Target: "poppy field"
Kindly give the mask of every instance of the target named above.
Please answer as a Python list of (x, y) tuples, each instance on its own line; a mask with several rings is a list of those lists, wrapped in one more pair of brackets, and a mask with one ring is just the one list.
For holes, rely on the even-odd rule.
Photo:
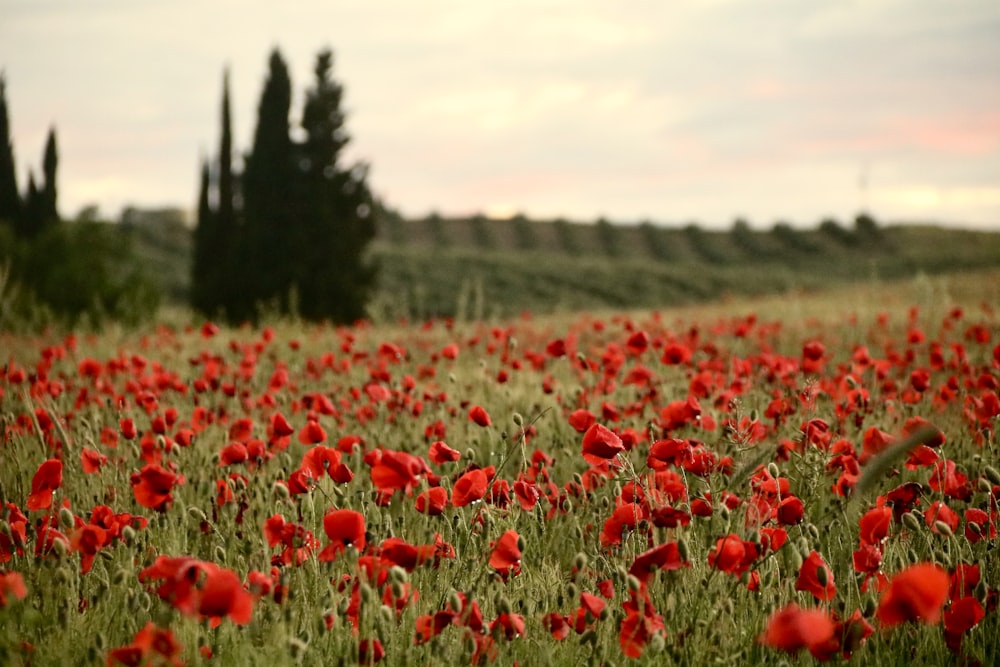
[(13, 665), (358, 664), (463, 665), (788, 664), (824, 662), (888, 665), (998, 663), (998, 540), (1000, 388), (1000, 325), (995, 272), (937, 281), (677, 310), (538, 316), (491, 322), (427, 321), (337, 328), (281, 321), (259, 328), (223, 328), (210, 322), (91, 333), (0, 334), (0, 663)]

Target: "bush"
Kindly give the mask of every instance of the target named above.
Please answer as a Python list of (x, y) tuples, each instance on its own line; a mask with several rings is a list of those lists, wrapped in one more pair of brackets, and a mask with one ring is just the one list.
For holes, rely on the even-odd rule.
[(54, 321), (70, 326), (85, 324), (99, 326), (109, 320), (135, 325), (152, 318), (159, 306), (160, 295), (142, 261), (133, 254), (128, 236), (116, 226), (106, 223), (80, 222), (58, 224), (30, 242), (21, 241), (11, 244), (12, 252), (5, 258), (11, 267), (6, 292), (10, 301), (0, 313), (6, 318), (0, 324), (3, 328), (31, 326)]

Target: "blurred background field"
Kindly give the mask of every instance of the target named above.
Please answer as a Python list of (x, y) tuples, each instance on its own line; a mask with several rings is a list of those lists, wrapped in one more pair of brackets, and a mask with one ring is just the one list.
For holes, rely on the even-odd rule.
[[(849, 224), (829, 220), (809, 229), (778, 223), (769, 228), (757, 228), (739, 220), (726, 230), (707, 229), (697, 225), (619, 224), (604, 220), (588, 223), (524, 218), (448, 218), (434, 216), (413, 220), (386, 211), (379, 218), (378, 234), (370, 250), (380, 265), (379, 285), (368, 310), (375, 321), (440, 317), (467, 319), (506, 317), (528, 311), (539, 313), (608, 308), (660, 308), (736, 297), (781, 294), (794, 290), (812, 291), (846, 285), (1000, 268), (1000, 233), (952, 229), (930, 225), (883, 225), (863, 216)], [(170, 306), (184, 303), (190, 280), (191, 233), (179, 218), (165, 213), (144, 218), (137, 216), (123, 226)]]

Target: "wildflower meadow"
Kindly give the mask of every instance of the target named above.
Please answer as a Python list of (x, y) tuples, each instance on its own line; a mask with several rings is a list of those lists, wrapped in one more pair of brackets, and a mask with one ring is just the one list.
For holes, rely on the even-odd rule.
[(1000, 477), (996, 438), (1000, 411), (1000, 277), (995, 272), (675, 310), (583, 313), (468, 322), (444, 319), (335, 327), (281, 320), (258, 328), (223, 328), (209, 321), (93, 333), (0, 334), (0, 664), (25, 665), (692, 665), (854, 663), (880, 665), (997, 664), (998, 508)]

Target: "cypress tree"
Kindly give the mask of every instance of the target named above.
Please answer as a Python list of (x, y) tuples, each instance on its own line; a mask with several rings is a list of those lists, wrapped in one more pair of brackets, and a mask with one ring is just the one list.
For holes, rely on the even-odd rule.
[(47, 226), (59, 220), (57, 205), (56, 171), (58, 164), (58, 154), (56, 140), (55, 128), (51, 127), (49, 131), (46, 142), (43, 160), (43, 175), (44, 179), (41, 192), (41, 213), (43, 226)]
[(292, 265), (297, 259), (290, 255), (293, 245), (289, 237), (294, 221), (293, 201), (292, 148), (289, 132), (289, 112), (291, 100), (291, 86), (287, 65), (276, 48), (270, 56), (268, 76), (259, 103), (258, 120), (251, 152), (247, 158), (243, 179), (244, 216), (238, 262), (234, 275), (238, 276), (240, 289), (232, 296), (230, 317), (236, 320), (255, 319), (255, 305), (261, 302), (277, 301), (281, 312), (287, 312), (289, 293), (293, 284)]
[(214, 255), (213, 242), (216, 236), (215, 229), (216, 215), (211, 206), (210, 199), (210, 170), (208, 162), (203, 160), (201, 170), (196, 226), (194, 232), (191, 290), (191, 303), (195, 309), (208, 316), (213, 316), (215, 311), (220, 305), (220, 296), (218, 292), (218, 286), (213, 284), (213, 273), (212, 268), (217, 259)]
[(364, 250), (376, 234), (373, 197), (367, 185), (367, 165), (360, 164), (345, 168), (339, 164), (340, 153), (350, 140), (344, 126), (345, 117), (341, 109), (342, 87), (332, 79), (333, 54), (325, 49), (316, 58), (314, 86), (307, 92), (302, 121), (306, 139), (300, 148), (302, 225), (301, 232), (293, 238), (299, 245), (295, 255), (301, 259), (296, 277), (301, 301), (301, 314), (310, 319), (328, 319), (341, 324), (363, 317), (365, 304), (375, 283), (376, 267), (365, 257)]
[(21, 216), (15, 222), (15, 231), (20, 238), (30, 239), (35, 237), (41, 232), (44, 209), (41, 192), (37, 186), (33, 172), (29, 170), (28, 183)]
[(224, 75), (221, 115), (221, 132), (219, 160), (217, 216), (218, 215), (219, 250), (224, 256), (220, 256), (220, 264), (224, 264), (226, 271), (230, 269), (233, 262), (237, 229), (234, 178), (232, 166), (232, 157), (233, 153), (229, 85), (229, 74), (227, 69)]
[(17, 185), (16, 170), (9, 120), (6, 97), (6, 83), (4, 74), (0, 71), (0, 224), (14, 225), (21, 215), (21, 201)]

